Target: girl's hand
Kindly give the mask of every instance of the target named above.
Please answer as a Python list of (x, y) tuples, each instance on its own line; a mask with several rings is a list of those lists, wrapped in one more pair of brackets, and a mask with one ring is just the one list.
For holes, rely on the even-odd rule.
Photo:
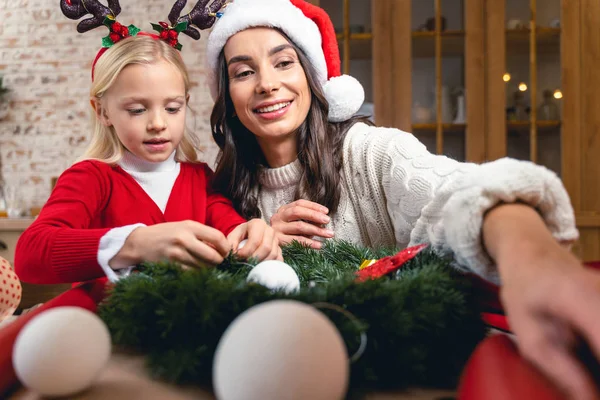
[(310, 238), (317, 236), (325, 238), (334, 238), (334, 231), (320, 227), (330, 222), (330, 218), (327, 214), (329, 209), (319, 204), (306, 200), (298, 200), (281, 207), (278, 210), (271, 218), (270, 222), (271, 226), (277, 233), (280, 243), (287, 244), (294, 240), (298, 241), (318, 250), (322, 247), (321, 242)]
[(253, 219), (238, 226), (228, 235), (227, 239), (231, 247), (236, 251), (241, 241), (247, 238), (247, 241), (243, 248), (237, 251), (237, 255), (241, 258), (248, 258), (253, 257), (259, 260), (270, 260), (272, 259), (283, 260), (278, 238), (274, 230), (261, 219)]
[(167, 260), (181, 263), (188, 266), (195, 267), (215, 266), (221, 263), (232, 248), (223, 233), (213, 228), (195, 221), (181, 221), (136, 228), (128, 237), (122, 249), (108, 264), (113, 268), (118, 269), (145, 261), (156, 262)]

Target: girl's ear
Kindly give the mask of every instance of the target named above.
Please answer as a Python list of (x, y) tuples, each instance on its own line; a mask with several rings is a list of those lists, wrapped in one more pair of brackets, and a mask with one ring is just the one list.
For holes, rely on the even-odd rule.
[(113, 126), (112, 125), (106, 113), (106, 111), (101, 102), (100, 99), (99, 99), (95, 97), (91, 97), (90, 100), (91, 105), (95, 112), (97, 120), (102, 124), (107, 127)]

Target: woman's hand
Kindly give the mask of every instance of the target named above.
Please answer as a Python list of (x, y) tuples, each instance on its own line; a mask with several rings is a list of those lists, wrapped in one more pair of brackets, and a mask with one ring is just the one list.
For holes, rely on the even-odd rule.
[[(279, 241), (275, 232), (266, 222), (261, 219), (253, 219), (238, 226), (228, 235), (227, 239), (231, 247), (236, 251), (238, 256), (243, 259), (251, 257), (261, 260), (270, 260), (272, 259), (283, 260), (281, 249), (279, 245)], [(241, 249), (237, 250), (240, 242), (247, 238), (247, 241)]]
[(109, 265), (116, 269), (126, 267), (144, 261), (157, 262), (167, 260), (178, 262), (187, 266), (196, 267), (212, 266), (220, 264), (231, 250), (231, 246), (222, 232), (195, 221), (182, 221), (178, 222), (164, 223), (149, 226), (136, 228), (128, 237), (120, 251), (110, 261)]
[(281, 207), (278, 210), (271, 218), (270, 222), (272, 227), (277, 233), (280, 243), (287, 244), (294, 240), (298, 241), (318, 250), (323, 246), (320, 241), (310, 239), (315, 236), (326, 238), (330, 238), (334, 237), (334, 231), (320, 227), (330, 222), (330, 218), (327, 214), (329, 209), (319, 204), (306, 200), (298, 200)]
[(522, 355), (550, 378), (571, 399), (596, 399), (600, 394), (593, 381), (599, 377), (590, 375), (590, 365), (584, 365), (583, 359), (592, 360), (592, 369), (598, 374), (597, 365), (600, 355), (600, 272), (584, 268), (580, 261), (557, 243), (546, 228), (540, 216), (531, 208), (521, 205), (499, 206), (490, 212), (484, 222), (484, 239), (488, 250), (497, 263), (502, 281), (501, 296), (511, 327), (517, 338), (517, 343)]

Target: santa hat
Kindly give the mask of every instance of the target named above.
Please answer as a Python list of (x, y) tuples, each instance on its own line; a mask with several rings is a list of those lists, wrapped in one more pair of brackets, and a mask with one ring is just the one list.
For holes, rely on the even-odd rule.
[(348, 121), (359, 109), (364, 101), (364, 91), (362, 85), (353, 77), (341, 74), (339, 50), (333, 25), (327, 13), (322, 9), (303, 0), (234, 0), (223, 10), (208, 39), (207, 58), (210, 70), (209, 85), (213, 99), (215, 99), (218, 91), (217, 74), (219, 56), (228, 39), (236, 33), (252, 27), (273, 27), (282, 30), (307, 56), (317, 73), (318, 82), (322, 85), (325, 96), (329, 104), (329, 120), (335, 122)]

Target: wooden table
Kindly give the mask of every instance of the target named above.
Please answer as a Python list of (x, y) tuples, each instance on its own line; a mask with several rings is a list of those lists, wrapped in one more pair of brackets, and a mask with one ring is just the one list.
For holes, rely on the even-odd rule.
[[(69, 399), (80, 400), (108, 400), (119, 399), (134, 400), (138, 399), (149, 400), (211, 400), (215, 399), (214, 395), (209, 391), (198, 388), (187, 387), (177, 387), (158, 381), (154, 381), (145, 373), (143, 356), (114, 353), (107, 367), (93, 386), (88, 390), (76, 396), (69, 397)], [(366, 395), (363, 399), (370, 400), (432, 400), (453, 399), (457, 396), (453, 391), (421, 390), (411, 390), (411, 391), (391, 393), (375, 393)], [(7, 400), (41, 400), (44, 398), (23, 388), (19, 388), (9, 396)]]

